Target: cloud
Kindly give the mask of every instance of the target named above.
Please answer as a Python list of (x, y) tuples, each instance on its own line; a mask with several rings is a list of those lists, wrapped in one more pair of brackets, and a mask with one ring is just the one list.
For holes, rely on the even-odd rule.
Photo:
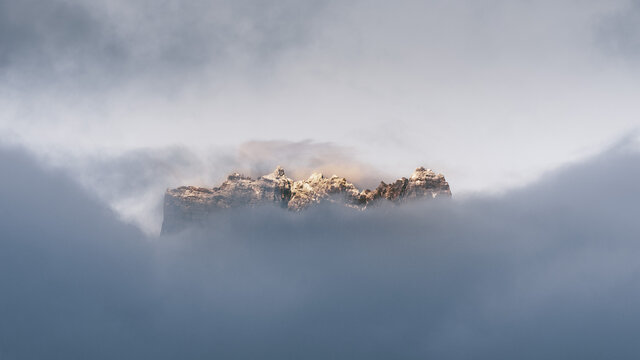
[(0, 357), (5, 358), (230, 358), (444, 358), (459, 359), (603, 357), (633, 358), (640, 350), (635, 339), (637, 334), (639, 253), (637, 213), (640, 154), (636, 151), (619, 148), (546, 176), (543, 181), (499, 197), (433, 202), (357, 213), (341, 207), (320, 207), (297, 215), (272, 208), (242, 209), (222, 214), (206, 229), (197, 229), (171, 237), (147, 238), (134, 227), (120, 223), (112, 213), (74, 185), (64, 173), (42, 169), (32, 159), (14, 148), (0, 151), (0, 227), (3, 231), (0, 246)]
[(0, 134), (41, 154), (56, 152), (80, 155), (93, 152), (134, 150), (141, 148), (184, 147), (204, 158), (209, 146), (234, 146), (254, 140), (284, 139), (298, 142), (311, 138), (323, 143), (342, 144), (357, 150), (363, 161), (399, 175), (421, 163), (444, 172), (461, 193), (519, 186), (534, 180), (543, 171), (595, 153), (639, 123), (636, 102), (638, 68), (631, 60), (621, 67), (618, 55), (634, 51), (614, 51), (606, 43), (624, 44), (613, 48), (633, 49), (634, 6), (628, 0), (577, 2), (573, 0), (523, 2), (504, 1), (397, 1), (259, 1), (255, 0), (171, 1), (4, 0), (0, 2)]
[(376, 187), (383, 178), (379, 170), (357, 158), (355, 149), (331, 143), (314, 142), (309, 140), (294, 142), (296, 141), (251, 141), (240, 145), (237, 150), (237, 167), (246, 168), (249, 173), (258, 176), (272, 172), (276, 166), (281, 165), (286, 169), (289, 176), (296, 180), (308, 178), (312, 172), (321, 172), (328, 176), (335, 175), (347, 178), (349, 181), (371, 187)]
[(334, 144), (309, 141), (259, 141), (255, 140), (233, 147), (218, 148), (204, 155), (182, 147), (146, 148), (114, 153), (86, 153), (79, 156), (60, 156), (44, 157), (43, 160), (53, 168), (66, 172), (89, 193), (115, 211), (122, 220), (138, 225), (146, 234), (159, 234), (162, 218), (163, 195), (166, 189), (187, 185), (210, 187), (218, 186), (231, 172), (240, 172), (255, 178), (271, 173), (279, 164), (285, 168), (288, 176), (296, 180), (308, 178), (313, 172), (321, 172), (328, 176), (335, 174), (344, 177), (359, 186), (374, 188), (383, 180), (388, 182), (411, 174), (414, 169), (408, 168), (404, 174), (387, 174), (360, 160), (352, 149)]
[(170, 147), (161, 149), (140, 149), (114, 154), (95, 153), (77, 157), (65, 157), (48, 161), (57, 169), (63, 169), (72, 175), (76, 182), (101, 202), (106, 204), (117, 213), (120, 218), (136, 225), (148, 234), (158, 233), (162, 218), (162, 204), (164, 193), (167, 188), (191, 184), (206, 186), (211, 186), (210, 174), (221, 164), (205, 163), (201, 157), (184, 148), (178, 147)]
[(627, 60), (631, 64), (636, 64), (640, 53), (640, 26), (638, 25), (640, 18), (640, 2), (636, 1), (630, 1), (625, 7), (602, 17), (598, 29), (596, 38), (604, 53)]
[(34, 82), (40, 85), (81, 80), (86, 84), (107, 81), (110, 74), (120, 73), (125, 62), (129, 60), (129, 52), (121, 38), (112, 32), (110, 26), (104, 19), (79, 2), (55, 1), (46, 2), (30, 0), (20, 2), (0, 1), (0, 54), (0, 74), (13, 85), (22, 88)]
[[(179, 86), (185, 78), (194, 79), (214, 70), (218, 74), (237, 66), (246, 70), (259, 64), (264, 66), (289, 48), (303, 45), (314, 24), (314, 18), (322, 13), (327, 1), (319, 0), (302, 3), (291, 1), (270, 1), (264, 2), (249, 0), (234, 1), (220, 0), (211, 2), (193, 1), (169, 1), (161, 3), (146, 1), (47, 1), (29, 0), (18, 2), (2, 0), (0, 6), (0, 72), (20, 87), (32, 82), (37, 87), (48, 87), (102, 91), (106, 89), (121, 88), (132, 81)], [(153, 81), (160, 76), (161, 81)]]

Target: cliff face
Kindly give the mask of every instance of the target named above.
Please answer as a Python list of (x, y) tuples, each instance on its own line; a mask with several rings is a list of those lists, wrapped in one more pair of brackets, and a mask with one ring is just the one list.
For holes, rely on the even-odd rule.
[(443, 175), (421, 167), (416, 169), (410, 178), (401, 178), (390, 184), (381, 183), (375, 190), (359, 190), (345, 179), (334, 175), (328, 179), (319, 173), (315, 173), (305, 180), (297, 181), (287, 178), (283, 169), (279, 166), (273, 173), (254, 179), (235, 173), (231, 174), (219, 187), (209, 188), (186, 186), (167, 190), (164, 202), (164, 219), (161, 233), (177, 232), (191, 224), (202, 224), (215, 212), (230, 208), (271, 204), (294, 211), (300, 211), (312, 205), (327, 201), (343, 203), (347, 206), (360, 209), (365, 209), (381, 201), (390, 201), (397, 204), (409, 200), (427, 198), (451, 197), (450, 188)]

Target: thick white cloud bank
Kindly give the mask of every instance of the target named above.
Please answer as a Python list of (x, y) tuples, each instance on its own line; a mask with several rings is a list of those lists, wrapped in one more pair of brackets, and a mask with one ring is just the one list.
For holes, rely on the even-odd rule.
[(637, 358), (640, 305), (638, 221), (640, 154), (624, 144), (582, 163), (561, 169), (540, 182), (499, 197), (433, 202), (357, 213), (341, 207), (321, 207), (298, 215), (270, 207), (222, 214), (210, 227), (164, 238), (146, 238), (137, 228), (119, 222), (113, 213), (80, 190), (64, 173), (43, 169), (21, 150), (0, 150), (0, 319), (0, 359), (141, 358), (309, 359), (442, 358), (448, 359)]

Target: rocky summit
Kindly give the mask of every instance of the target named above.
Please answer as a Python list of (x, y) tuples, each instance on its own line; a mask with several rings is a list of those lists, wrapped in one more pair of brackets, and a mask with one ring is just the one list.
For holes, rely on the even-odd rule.
[(211, 215), (226, 209), (246, 206), (273, 205), (293, 211), (300, 211), (320, 202), (334, 202), (358, 209), (365, 209), (386, 200), (396, 204), (415, 199), (428, 199), (446, 197), (452, 197), (449, 185), (442, 174), (437, 174), (431, 170), (419, 166), (409, 178), (403, 177), (390, 184), (382, 183), (374, 190), (360, 190), (343, 178), (336, 176), (326, 177), (319, 173), (314, 173), (306, 180), (294, 181), (286, 176), (284, 169), (277, 167), (273, 173), (255, 179), (236, 173), (230, 174), (220, 186), (212, 188), (187, 186), (166, 190), (164, 202), (164, 218), (162, 228), (164, 234), (178, 231), (192, 224), (204, 224)]

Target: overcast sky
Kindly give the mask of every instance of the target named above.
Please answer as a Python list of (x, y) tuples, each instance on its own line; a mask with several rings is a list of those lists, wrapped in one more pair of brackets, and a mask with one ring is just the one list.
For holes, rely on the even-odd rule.
[[(249, 0), (0, 0), (0, 359), (197, 359), (201, 358), (468, 359), (637, 359), (640, 307), (639, 185), (640, 181), (640, 1), (629, 0), (479, 1)], [(296, 214), (268, 207), (234, 210), (211, 219), (210, 227), (159, 238), (164, 189), (187, 184), (214, 186), (235, 169), (255, 177), (268, 172), (280, 164), (297, 180), (316, 170), (342, 175), (363, 187), (405, 176), (421, 165), (446, 174), (454, 199), (360, 212), (324, 205)]]
[(597, 153), (639, 126), (640, 4), (636, 1), (621, 0), (487, 1), (257, 1), (253, 0), (173, 1), (0, 0), (0, 137), (65, 161), (67, 156), (117, 154), (143, 148), (184, 147), (200, 156), (253, 141), (315, 141), (349, 148), (354, 157), (394, 177), (405, 175), (420, 164), (446, 173), (456, 194), (524, 184), (556, 166)]

